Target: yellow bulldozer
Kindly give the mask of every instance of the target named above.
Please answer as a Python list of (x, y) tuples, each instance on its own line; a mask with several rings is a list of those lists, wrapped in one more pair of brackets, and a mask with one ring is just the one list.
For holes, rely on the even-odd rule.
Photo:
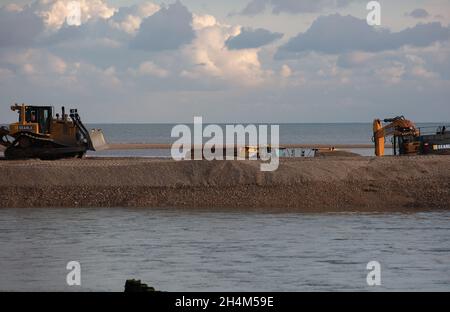
[(76, 109), (71, 109), (67, 115), (63, 106), (61, 110), (61, 116), (57, 113), (54, 117), (54, 110), (52, 106), (31, 106), (23, 104), (21, 105), (16, 104), (11, 106), (11, 110), (18, 113), (18, 121), (9, 125), (9, 127), (4, 126), (0, 128), (0, 145), (5, 146), (4, 155), (6, 159), (27, 159), (31, 158), (48, 159), (72, 158), (73, 157), (82, 158), (88, 150), (95, 151), (105, 149), (106, 143), (102, 131), (98, 129), (88, 131), (81, 121), (80, 117)]

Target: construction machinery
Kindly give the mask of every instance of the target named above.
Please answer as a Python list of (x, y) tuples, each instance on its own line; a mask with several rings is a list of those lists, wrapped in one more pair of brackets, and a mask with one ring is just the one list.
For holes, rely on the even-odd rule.
[(403, 116), (393, 118), (385, 119), (382, 122), (379, 118), (374, 120), (373, 126), (375, 149), (375, 155), (380, 157), (385, 155), (385, 138), (392, 135), (393, 149), (393, 155), (418, 155), (437, 154), (450, 155), (450, 130), (445, 126), (440, 126), (432, 133), (425, 133), (412, 122)]
[(104, 149), (106, 144), (102, 131), (98, 129), (88, 131), (81, 121), (80, 117), (76, 109), (70, 109), (69, 115), (66, 114), (64, 106), (61, 110), (61, 115), (57, 114), (53, 116), (54, 110), (52, 106), (31, 106), (23, 104), (21, 105), (16, 104), (11, 106), (11, 110), (18, 113), (18, 122), (13, 123), (6, 127), (0, 127), (0, 144), (5, 147), (4, 155), (6, 159), (26, 159), (30, 158), (49, 159), (56, 159), (77, 157), (80, 158), (84, 156), (88, 150), (94, 151)]

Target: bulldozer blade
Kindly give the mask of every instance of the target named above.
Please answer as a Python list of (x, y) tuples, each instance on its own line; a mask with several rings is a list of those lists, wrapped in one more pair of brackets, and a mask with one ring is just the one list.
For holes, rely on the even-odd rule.
[(98, 129), (91, 129), (89, 136), (90, 134), (91, 147), (93, 151), (99, 151), (107, 149), (107, 144), (103, 134), (102, 130)]

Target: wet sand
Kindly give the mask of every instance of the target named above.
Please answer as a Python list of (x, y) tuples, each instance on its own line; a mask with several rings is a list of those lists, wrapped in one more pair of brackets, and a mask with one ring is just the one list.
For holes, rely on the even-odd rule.
[[(364, 149), (373, 148), (373, 144), (333, 144), (335, 145), (327, 144), (281, 144), (280, 146), (281, 148), (296, 149), (334, 149), (332, 148), (341, 149)], [(138, 150), (142, 149), (146, 150), (157, 149), (171, 149), (173, 145), (169, 144), (149, 143), (110, 143), (103, 148), (106, 150)], [(217, 148), (222, 148), (227, 147), (218, 145)], [(392, 145), (387, 144), (386, 148), (392, 147)], [(194, 145), (193, 148), (197, 148)]]
[(165, 159), (125, 158), (94, 158), (51, 161), (30, 160), (24, 161), (0, 161), (0, 207), (132, 207), (198, 209), (236, 209), (278, 212), (366, 212), (407, 211), (450, 209), (450, 157), (445, 156), (411, 157), (338, 157), (306, 159), (282, 159), (278, 171), (261, 173), (259, 161), (176, 161)]

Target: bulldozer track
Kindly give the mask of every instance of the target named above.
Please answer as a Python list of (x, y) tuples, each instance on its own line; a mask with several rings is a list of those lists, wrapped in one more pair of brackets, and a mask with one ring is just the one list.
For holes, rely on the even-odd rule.
[[(57, 143), (53, 140), (43, 136), (25, 132), (21, 132), (16, 138), (12, 144), (8, 146), (4, 153), (6, 159), (15, 160), (34, 158), (47, 159), (57, 159), (69, 157), (74, 157), (82, 155), (87, 151), (85, 146), (67, 147)], [(23, 138), (27, 138), (31, 141), (28, 142), (29, 146), (20, 146), (23, 142)]]

